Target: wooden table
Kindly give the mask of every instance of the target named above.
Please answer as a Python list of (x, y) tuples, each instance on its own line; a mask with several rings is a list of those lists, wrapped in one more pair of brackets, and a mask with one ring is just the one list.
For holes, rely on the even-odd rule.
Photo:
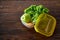
[[(57, 1), (1, 1), (0, 4), (0, 40), (60, 40), (60, 1), (56, 0)], [(50, 37), (46, 37), (38, 33), (37, 34), (33, 28), (31, 29), (26, 28), (24, 25), (23, 26), (20, 20), (21, 15), (24, 13), (24, 9), (30, 6), (31, 5), (33, 4), (40, 5), (41, 4), (48, 8), (50, 10), (49, 14), (55, 17), (57, 21), (56, 29), (55, 30), (54, 34)]]

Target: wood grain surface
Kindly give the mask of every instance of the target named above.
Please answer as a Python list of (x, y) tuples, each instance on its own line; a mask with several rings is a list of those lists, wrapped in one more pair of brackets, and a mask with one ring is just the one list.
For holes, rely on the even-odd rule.
[[(0, 40), (60, 40), (60, 1), (56, 0), (57, 1), (1, 1), (0, 4)], [(30, 6), (30, 5), (34, 5), (32, 4), (38, 5), (42, 4), (43, 5), (49, 9), (50, 10), (49, 14), (55, 17), (57, 21), (57, 23), (54, 33), (51, 37), (46, 37), (36, 32), (35, 32), (34, 28), (30, 29), (27, 28), (23, 25), (22, 24), (20, 20), (21, 15), (24, 13), (24, 9)]]

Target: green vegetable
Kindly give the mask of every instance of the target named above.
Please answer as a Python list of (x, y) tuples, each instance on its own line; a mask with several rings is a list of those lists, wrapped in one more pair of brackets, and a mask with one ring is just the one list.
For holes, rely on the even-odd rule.
[(31, 6), (27, 8), (24, 10), (23, 21), (27, 22), (31, 22), (31, 20), (34, 24), (41, 13), (48, 13), (50, 11), (42, 5), (37, 5), (39, 6), (33, 5), (31, 5)]
[(31, 16), (28, 14), (24, 14), (22, 17), (22, 21), (27, 22), (31, 22)]
[(34, 23), (35, 23), (39, 15), (39, 14), (36, 13), (32, 18), (33, 22)]

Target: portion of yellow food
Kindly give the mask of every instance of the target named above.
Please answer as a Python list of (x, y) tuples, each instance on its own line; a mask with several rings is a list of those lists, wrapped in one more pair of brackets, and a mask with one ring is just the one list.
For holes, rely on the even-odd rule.
[(48, 14), (44, 13), (40, 14), (36, 21), (36, 22), (34, 26), (35, 31), (48, 37), (52, 35), (54, 31), (56, 24), (56, 19), (52, 16)]

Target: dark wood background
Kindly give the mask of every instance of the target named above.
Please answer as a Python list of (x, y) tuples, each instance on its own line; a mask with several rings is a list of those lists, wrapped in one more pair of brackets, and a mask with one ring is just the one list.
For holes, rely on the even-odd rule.
[[(60, 40), (60, 1), (58, 0), (51, 1), (47, 0), (49, 1), (0, 1), (0, 40)], [(26, 28), (24, 25), (23, 26), (20, 20), (21, 15), (24, 13), (25, 12), (23, 12), (25, 8), (29, 7), (29, 6), (33, 4), (40, 5), (41, 4), (48, 8), (50, 10), (49, 14), (55, 17), (57, 21), (56, 29), (55, 30), (54, 34), (50, 37), (46, 37), (38, 33), (37, 34), (33, 28), (31, 29)]]

